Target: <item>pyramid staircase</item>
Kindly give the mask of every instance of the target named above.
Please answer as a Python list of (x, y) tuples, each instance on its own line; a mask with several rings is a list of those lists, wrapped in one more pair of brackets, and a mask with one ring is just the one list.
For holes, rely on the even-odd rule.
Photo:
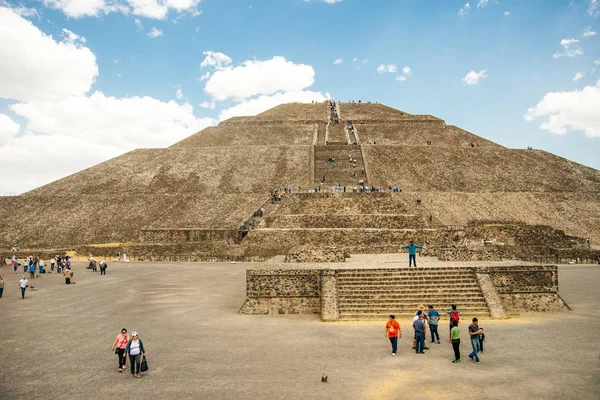
[(340, 320), (382, 320), (393, 314), (398, 318), (409, 318), (414, 316), (420, 304), (427, 305), (431, 304), (443, 314), (445, 309), (449, 309), (451, 304), (456, 304), (460, 312), (463, 321), (472, 316), (490, 317), (490, 312), (473, 269), (466, 267), (449, 267), (445, 268), (413, 268), (344, 270), (337, 271), (337, 288), (339, 299), (338, 307)]

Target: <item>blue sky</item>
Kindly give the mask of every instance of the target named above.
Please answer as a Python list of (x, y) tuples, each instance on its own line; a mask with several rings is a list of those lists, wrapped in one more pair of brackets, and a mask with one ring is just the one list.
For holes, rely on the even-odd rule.
[[(200, 129), (232, 115), (253, 114), (285, 101), (333, 98), (377, 101), (411, 113), (430, 114), (508, 147), (523, 148), (531, 145), (600, 170), (600, 33), (600, 1), (596, 0), (496, 0), (455, 1), (451, 0), (398, 0), (392, 1), (336, 0), (36, 0), (24, 1), (0, 0), (0, 51), (7, 56), (0, 63), (0, 149), (6, 161), (0, 168), (0, 195), (20, 193), (135, 148), (167, 146)], [(33, 153), (39, 162), (23, 163)]]

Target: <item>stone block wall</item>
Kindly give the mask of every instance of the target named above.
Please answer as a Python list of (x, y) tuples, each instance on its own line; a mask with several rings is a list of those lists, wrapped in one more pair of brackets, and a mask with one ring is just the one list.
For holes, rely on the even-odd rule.
[(264, 270), (257, 269), (255, 270), (247, 270), (246, 279), (246, 290), (247, 298), (239, 312), (243, 314), (306, 314), (321, 313), (321, 282), (319, 270), (298, 269)]
[(139, 231), (139, 238), (141, 243), (177, 243), (198, 242), (213, 241), (236, 240), (240, 233), (234, 229), (143, 229)]

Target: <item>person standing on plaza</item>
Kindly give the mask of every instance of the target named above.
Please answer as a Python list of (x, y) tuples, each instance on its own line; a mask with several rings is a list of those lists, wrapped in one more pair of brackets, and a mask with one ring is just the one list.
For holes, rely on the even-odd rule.
[(417, 249), (421, 249), (424, 247), (416, 245), (411, 239), (409, 245), (403, 246), (402, 245), (402, 249), (408, 249), (409, 251), (409, 269), (413, 263), (415, 268), (417, 267), (416, 260), (416, 251)]
[(454, 359), (453, 363), (460, 363), (461, 361), (460, 350), (460, 331), (458, 327), (458, 321), (457, 323), (456, 321), (451, 323), (450, 337), (450, 341), (452, 345), (454, 352), (455, 359)]
[(142, 341), (138, 337), (137, 332), (132, 332), (132, 336), (126, 346), (125, 352), (129, 355), (130, 363), (131, 375), (137, 377), (141, 377), (140, 372), (142, 354), (145, 356), (145, 349)]
[(24, 299), (25, 295), (26, 288), (28, 287), (28, 281), (24, 275), (21, 280), (19, 282), (19, 287), (21, 291), (22, 299)]
[(127, 355), (125, 350), (129, 341), (129, 337), (127, 333), (127, 329), (123, 328), (120, 333), (116, 338), (112, 346), (112, 350), (118, 355), (118, 360), (119, 364), (118, 368), (118, 372), (122, 372), (122, 370), (126, 367)]
[(29, 267), (30, 279), (35, 279), (35, 264), (31, 263)]
[(3, 292), (5, 284), (4, 277), (0, 275), (0, 298), (2, 298), (3, 294)]
[(392, 356), (396, 356), (397, 348), (398, 341), (402, 336), (400, 324), (395, 320), (395, 315), (390, 315), (389, 320), (386, 325), (386, 337), (388, 337), (391, 343), (392, 347)]
[(416, 343), (415, 352), (418, 354), (424, 354), (424, 345), (426, 334), (426, 329), (423, 314), (419, 313), (419, 318), (414, 321), (413, 325), (415, 332)]
[(484, 348), (485, 336), (484, 329), (480, 327), (481, 334), (479, 335), (480, 353), (484, 353)]
[(451, 305), (451, 309), (446, 312), (450, 317), (450, 322), (449, 329), (451, 330), (453, 326), (452, 323), (456, 321), (457, 325), (458, 325), (460, 317), (459, 318), (460, 311), (457, 310), (457, 306), (454, 304)]
[(469, 358), (478, 363), (480, 362), (478, 355), (480, 349), (479, 344), (479, 335), (483, 332), (478, 326), (478, 318), (472, 318), (472, 323), (469, 327), (468, 331), (470, 336), (473, 352), (469, 354)]
[(438, 311), (434, 309), (433, 305), (429, 305), (428, 317), (429, 319), (429, 327), (431, 334), (431, 342), (429, 343), (435, 343), (435, 340), (437, 336), (437, 343), (440, 344), (440, 340), (438, 330), (438, 324), (440, 319), (440, 315)]
[(64, 272), (63, 275), (65, 278), (65, 284), (70, 285), (71, 283), (71, 279), (73, 275), (73, 274), (69, 268), (67, 267)]
[(54, 257), (53, 256), (50, 260), (50, 264), (51, 272), (55, 271), (54, 270), (56, 261)]
[(105, 261), (104, 260), (100, 260), (99, 264), (100, 270), (100, 275), (106, 275), (106, 271), (107, 265)]

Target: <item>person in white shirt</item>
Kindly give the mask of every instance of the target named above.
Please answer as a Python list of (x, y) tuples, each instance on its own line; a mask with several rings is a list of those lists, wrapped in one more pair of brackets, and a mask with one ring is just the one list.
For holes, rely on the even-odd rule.
[(28, 281), (24, 275), (21, 280), (19, 282), (19, 287), (21, 291), (22, 299), (24, 299), (25, 295), (26, 288), (28, 287)]

